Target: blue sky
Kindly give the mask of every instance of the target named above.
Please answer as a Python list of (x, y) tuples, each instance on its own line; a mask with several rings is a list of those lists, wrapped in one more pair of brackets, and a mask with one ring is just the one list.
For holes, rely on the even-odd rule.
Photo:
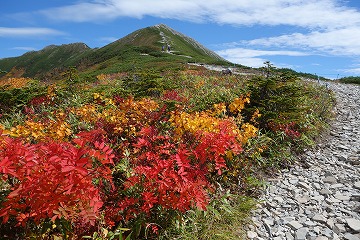
[(360, 0), (354, 0), (210, 0), (204, 1), (194, 0), (36, 0), (2, 0), (0, 4), (0, 58), (19, 56), (28, 51), (41, 49), (50, 44), (57, 45), (82, 41), (90, 47), (101, 47), (126, 35), (137, 29), (163, 23), (176, 30), (191, 37), (230, 61), (252, 67), (263, 66), (263, 62), (269, 60), (277, 67), (287, 67), (302, 72), (312, 73), (331, 78), (360, 75)]

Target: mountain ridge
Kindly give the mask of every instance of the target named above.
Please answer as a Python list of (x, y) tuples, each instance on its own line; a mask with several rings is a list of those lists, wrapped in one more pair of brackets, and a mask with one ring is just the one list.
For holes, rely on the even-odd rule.
[[(27, 52), (20, 56), (0, 59), (0, 70), (10, 73), (18, 72), (15, 69), (22, 69), (24, 77), (34, 77), (42, 79), (46, 79), (60, 73), (70, 67), (75, 67), (81, 72), (85, 72), (90, 73), (91, 71), (104, 72), (129, 71), (134, 65), (152, 68), (162, 66), (162, 68), (173, 66), (180, 63), (196, 62), (226, 64), (230, 63), (195, 40), (163, 24), (156, 25), (139, 29), (117, 40), (99, 48), (91, 48), (84, 43), (79, 42), (75, 43), (56, 45), (49, 45), (38, 51), (33, 51)], [(172, 50), (164, 49), (164, 44), (170, 45)], [(11, 74), (2, 75), (2, 77), (11, 77)]]
[(171, 32), (175, 35), (178, 35), (184, 39), (195, 47), (200, 49), (206, 53), (208, 55), (210, 55), (220, 60), (226, 61), (226, 60), (214, 52), (205, 47), (194, 39), (179, 32), (171, 28), (164, 24), (160, 24), (152, 26), (153, 28), (157, 28), (160, 30), (160, 34), (164, 32), (161, 31), (161, 29), (165, 29)]

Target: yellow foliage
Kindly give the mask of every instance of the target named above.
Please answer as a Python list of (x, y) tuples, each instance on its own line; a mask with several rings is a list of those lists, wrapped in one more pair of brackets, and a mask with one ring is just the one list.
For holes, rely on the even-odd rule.
[(250, 103), (250, 99), (249, 96), (241, 96), (243, 97), (235, 98), (233, 101), (229, 106), (229, 109), (231, 113), (236, 114), (240, 112), (241, 112), (242, 109), (244, 109), (246, 103)]
[(67, 141), (69, 136), (70, 137), (72, 133), (71, 126), (65, 120), (65, 115), (62, 111), (55, 116), (55, 120), (38, 121), (36, 122), (32, 120), (27, 120), (24, 124), (20, 124), (14, 127), (7, 131), (6, 129), (4, 133), (13, 137), (20, 137), (27, 138), (28, 141), (33, 140), (38, 141), (42, 141), (50, 139), (63, 141)]
[(203, 80), (200, 81), (194, 84), (195, 89), (198, 89), (202, 87), (205, 83), (205, 81)]
[(257, 136), (258, 130), (258, 128), (249, 123), (245, 123), (241, 126), (242, 134), (242, 139), (243, 143), (247, 142), (249, 138)]
[[(175, 129), (175, 135), (180, 136), (187, 132), (194, 134), (198, 131), (209, 132), (215, 132), (217, 133), (221, 131), (221, 127), (226, 123), (226, 124), (237, 138), (240, 141), (244, 144), (248, 141), (248, 139), (257, 135), (258, 129), (253, 125), (249, 123), (243, 123), (242, 117), (240, 114), (235, 117), (226, 117), (226, 106), (224, 103), (214, 104), (213, 109), (209, 111), (203, 112), (188, 113), (181, 111), (173, 112), (169, 120), (171, 124)], [(240, 97), (242, 98), (237, 98), (229, 105), (231, 111), (237, 113), (241, 111), (244, 107), (245, 103), (251, 102), (248, 97)], [(260, 115), (258, 110), (254, 112), (253, 118), (261, 116)]]
[(80, 118), (81, 121), (94, 124), (100, 120), (103, 120), (109, 123), (114, 125), (114, 131), (117, 133), (123, 133), (134, 135), (137, 129), (134, 127), (140, 123), (146, 125), (148, 118), (147, 116), (148, 112), (154, 111), (158, 109), (159, 105), (155, 101), (146, 98), (136, 101), (132, 98), (125, 99), (122, 103), (117, 106), (113, 99), (105, 98), (101, 95), (95, 92), (94, 96), (94, 100), (103, 102), (106, 105), (104, 106), (96, 104), (88, 104), (83, 106), (79, 108), (72, 108), (71, 112)]
[(47, 97), (52, 100), (56, 97), (56, 92), (55, 94), (56, 89), (56, 85), (55, 84), (51, 84), (53, 85), (48, 86), (47, 91)]
[(69, 124), (65, 122), (51, 121), (48, 123), (35, 122), (31, 121), (26, 121), (24, 125), (18, 125), (12, 128), (8, 132), (9, 135), (13, 137), (23, 137), (29, 139), (27, 140), (33, 139), (37, 141), (50, 139), (59, 140), (63, 141), (68, 139), (66, 138), (72, 134)]
[(108, 76), (109, 75), (104, 74), (100, 74), (95, 77), (100, 81), (104, 81), (109, 79)]
[(0, 87), (4, 87), (8, 90), (16, 88), (21, 88), (25, 87), (28, 83), (32, 81), (32, 79), (30, 78), (25, 78), (21, 77), (23, 78), (9, 78), (5, 80), (0, 81)]
[(173, 113), (171, 116), (169, 120), (175, 128), (175, 133), (179, 136), (183, 134), (183, 133), (187, 131), (194, 134), (198, 131), (200, 130), (206, 132), (219, 132), (219, 128), (218, 128), (220, 121), (223, 121), (221, 119), (214, 117), (211, 116), (204, 112), (198, 113), (200, 112), (192, 113), (192, 114), (184, 112), (179, 112), (181, 113)]
[(252, 116), (250, 120), (250, 122), (257, 123), (256, 119), (262, 116), (260, 115), (262, 114), (260, 114), (258, 109), (256, 109)]
[(213, 109), (209, 111), (208, 110), (209, 115), (214, 116), (220, 116), (225, 114), (226, 112), (226, 107), (225, 103), (218, 103), (220, 104), (215, 104), (213, 105)]

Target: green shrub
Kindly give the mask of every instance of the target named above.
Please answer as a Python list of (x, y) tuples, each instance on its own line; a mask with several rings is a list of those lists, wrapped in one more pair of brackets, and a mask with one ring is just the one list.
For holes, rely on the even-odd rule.
[(349, 77), (340, 78), (339, 81), (343, 83), (347, 83), (360, 84), (360, 77), (351, 76)]

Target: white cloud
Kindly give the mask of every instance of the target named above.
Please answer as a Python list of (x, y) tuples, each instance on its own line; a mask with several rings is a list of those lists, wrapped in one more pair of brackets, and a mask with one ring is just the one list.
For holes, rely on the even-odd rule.
[(53, 29), (47, 28), (30, 28), (32, 27), (24, 28), (12, 28), (0, 27), (0, 37), (33, 37), (49, 35), (63, 35), (64, 33)]
[(109, 20), (121, 17), (131, 17), (140, 18), (147, 16), (185, 20), (200, 22), (215, 22), (221, 24), (244, 25), (253, 25), (257, 24), (266, 25), (289, 25), (315, 29), (331, 29), (342, 28), (351, 25), (360, 24), (360, 13), (354, 9), (347, 7), (341, 6), (339, 0), (251, 0), (209, 0), (205, 1), (195, 0), (174, 0), (170, 1), (156, 0), (98, 0), (94, 1), (82, 2), (72, 5), (44, 10), (41, 13), (52, 19), (79, 22), (96, 22), (100, 20)]
[(354, 75), (360, 75), (360, 65), (358, 62), (357, 64), (353, 64), (349, 67), (351, 68), (341, 70), (341, 72), (342, 72)]
[(98, 41), (105, 43), (110, 43), (115, 41), (119, 39), (120, 38), (112, 37), (102, 37), (98, 39), (100, 40)]
[(141, 18), (145, 16), (150, 16), (162, 18), (185, 20), (195, 22), (210, 22), (220, 24), (228, 24), (238, 26), (251, 26), (255, 25), (270, 26), (294, 26), (303, 33), (296, 33), (265, 38), (256, 39), (249, 41), (239, 41), (244, 46), (264, 46), (281, 48), (288, 47), (299, 48), (319, 54), (346, 55), (360, 55), (360, 11), (356, 9), (345, 6), (342, 0), (241, 0), (209, 0), (205, 1), (195, 0), (174, 0), (170, 1), (156, 0), (84, 0), (71, 5), (43, 10), (39, 12), (52, 20), (78, 22), (89, 22), (110, 21), (117, 18), (126, 17)]
[(10, 49), (17, 50), (21, 50), (30, 51), (34, 51), (38, 49), (31, 47), (14, 47)]
[(229, 59), (228, 60), (234, 63), (240, 64), (246, 66), (255, 68), (264, 67), (264, 62), (268, 60), (261, 58), (252, 58), (240, 57), (232, 56), (234, 57), (229, 57)]
[(252, 67), (260, 67), (264, 66), (264, 62), (268, 60), (267, 59), (263, 57), (268, 56), (308, 56), (309, 54), (305, 52), (293, 51), (282, 51), (284, 50), (276, 51), (258, 50), (242, 48), (232, 48), (228, 49), (217, 51), (217, 55), (218, 54), (224, 58), (232, 62)]
[(316, 31), (306, 34), (300, 33), (296, 33), (288, 35), (284, 35), (275, 37), (265, 38), (256, 39), (248, 41), (242, 41), (241, 44), (252, 45), (257, 45), (269, 47), (279, 47), (283, 48), (285, 47), (302, 48), (315, 51), (319, 54), (326, 53), (334, 55), (360, 55), (360, 26), (356, 27), (355, 26), (347, 28), (331, 30), (326, 32), (320, 32)]
[(278, 51), (258, 50), (242, 48), (232, 48), (230, 49), (229, 49), (217, 51), (217, 53), (223, 56), (224, 55), (239, 55), (245, 57), (267, 56), (273, 56), (277, 55), (288, 56), (308, 56), (309, 54), (304, 52), (294, 51), (286, 51), (282, 50)]
[(145, 15), (158, 17), (162, 18), (181, 19), (185, 20), (198, 21), (198, 16), (203, 17), (203, 14), (199, 13), (200, 8), (199, 4), (186, 0), (174, 0), (167, 2), (160, 0), (154, 0), (150, 1), (146, 0), (97, 0), (99, 1), (83, 2), (72, 5), (44, 10), (39, 12), (42, 14), (51, 19), (63, 21), (80, 22), (94, 22), (110, 20), (121, 17), (143, 18)]
[(349, 69), (344, 70), (344, 72), (348, 73), (353, 74), (359, 75), (360, 73), (360, 66), (359, 68), (355, 68)]

